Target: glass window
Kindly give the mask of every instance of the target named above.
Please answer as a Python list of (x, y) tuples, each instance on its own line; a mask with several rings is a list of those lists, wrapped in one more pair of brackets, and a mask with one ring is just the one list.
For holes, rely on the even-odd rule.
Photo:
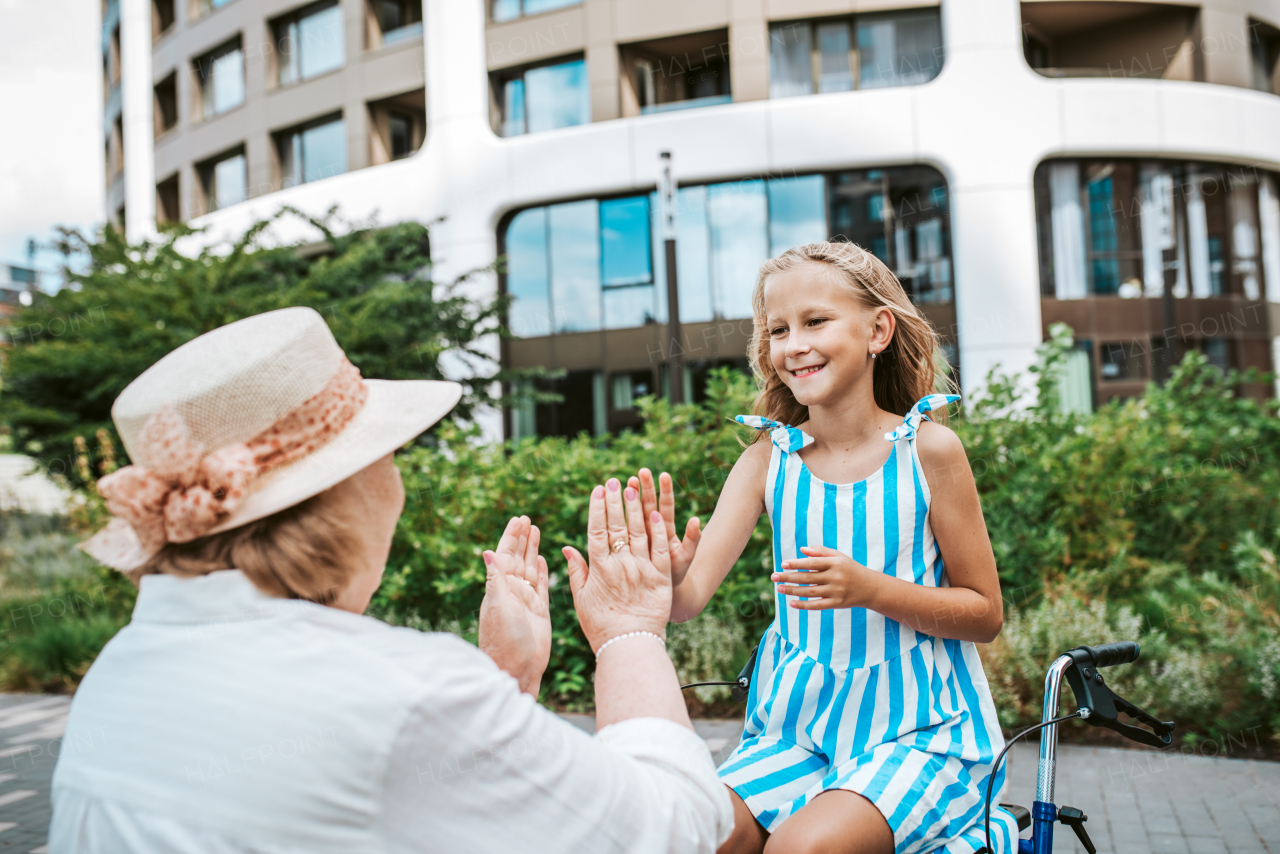
[[(603, 312), (603, 327), (607, 329), (618, 329), (642, 326), (657, 322), (657, 311), (656, 300), (658, 296), (653, 285), (636, 285), (634, 286), (607, 288), (602, 292)], [(667, 298), (664, 292), (661, 299)]]
[(283, 85), (298, 82), (343, 66), (345, 59), (342, 7), (334, 3), (314, 6), (274, 23), (279, 51), (279, 83)]
[(1210, 364), (1224, 374), (1232, 368), (1231, 357), (1230, 340), (1223, 338), (1206, 338), (1203, 342), (1205, 356)]
[(947, 191), (941, 175), (931, 167), (914, 166), (838, 173), (830, 179), (831, 220), (830, 233), (869, 249), (890, 267), (914, 302), (918, 304), (950, 303), (953, 299), (953, 291)]
[(202, 116), (206, 120), (242, 104), (244, 100), (244, 60), (243, 53), (238, 42), (223, 47), (204, 56), (196, 62), (197, 79), (201, 90)]
[(590, 119), (589, 95), (586, 83), (585, 61), (579, 60), (572, 62), (533, 69), (525, 73), (528, 132), (532, 133), (589, 123)]
[(1137, 381), (1145, 378), (1145, 349), (1137, 342), (1126, 343), (1114, 342), (1101, 345), (1101, 377), (1104, 382)]
[[(1115, 218), (1112, 209), (1112, 182), (1109, 176), (1095, 178), (1088, 183), (1088, 195), (1091, 254), (1112, 256), (1118, 247)], [(1091, 262), (1091, 276), (1094, 294), (1109, 294), (1119, 292), (1120, 274), (1119, 262), (1113, 257), (1092, 257)]]
[(1251, 87), (1262, 92), (1276, 93), (1276, 76), (1277, 60), (1280, 56), (1280, 30), (1259, 21), (1249, 19), (1248, 26), (1251, 42)]
[(801, 177), (769, 180), (768, 185), (770, 254), (775, 257), (790, 248), (827, 239), (825, 178), (819, 174)]
[(817, 36), (819, 59), (819, 72), (818, 93), (846, 91), (854, 88), (850, 55), (850, 29), (847, 21), (817, 25)]
[(243, 153), (237, 152), (206, 165), (200, 169), (205, 197), (207, 211), (218, 210), (244, 201), (247, 197), (247, 175), (246, 160)]
[(937, 76), (943, 59), (940, 17), (937, 7), (863, 15), (835, 20), (790, 22), (770, 26), (771, 98), (925, 83)]
[(507, 231), (505, 245), (507, 264), (506, 287), (513, 300), (508, 313), (510, 330), (517, 336), (532, 337), (550, 334), (552, 330), (548, 260), (547, 208), (539, 207), (520, 212), (512, 220)]
[(590, 104), (586, 78), (585, 60), (574, 61), (519, 71), (501, 81), (502, 111), (501, 132), (506, 137), (590, 123)]
[(707, 195), (707, 209), (710, 226), (714, 305), (716, 317), (747, 318), (753, 316), (751, 297), (760, 265), (769, 257), (768, 212), (765, 182), (760, 179), (710, 185)]
[(940, 19), (937, 9), (922, 9), (862, 16), (856, 19), (860, 88), (877, 88), (925, 83), (937, 76), (942, 64), (942, 45)]
[(399, 159), (413, 153), (414, 149), (413, 142), (413, 122), (412, 118), (401, 114), (391, 113), (388, 118), (392, 160)]
[[(711, 232), (708, 207), (708, 186), (695, 186), (679, 189), (677, 193), (677, 241), (676, 245), (679, 305), (681, 321), (685, 323), (710, 321), (715, 317), (711, 270)], [(660, 291), (665, 309), (666, 284), (664, 275)]]
[(556, 332), (570, 332), (597, 330), (601, 324), (600, 273), (600, 240), (598, 202), (594, 200), (548, 206), (548, 217), (551, 299)]
[(582, 0), (494, 0), (491, 7), (493, 20), (499, 22), (513, 20), (524, 15), (531, 15), (575, 5), (581, 4)]
[(281, 134), (279, 146), (283, 181), (285, 187), (317, 180), (346, 172), (347, 167), (345, 125), (341, 117), (308, 126)]
[(775, 24), (770, 28), (771, 96), (777, 98), (813, 94), (811, 26), (806, 22), (794, 22), (786, 24)]
[(602, 255), (602, 286), (609, 287), (652, 283), (652, 272), (650, 260), (649, 209), (648, 199), (644, 195), (600, 202), (600, 212)]
[(503, 116), (502, 135), (507, 138), (525, 133), (526, 129), (524, 85), (524, 78), (514, 78), (505, 82), (503, 86)]
[(612, 408), (616, 410), (622, 410), (634, 408), (636, 399), (644, 396), (653, 395), (655, 392), (652, 371), (638, 371), (614, 373), (612, 377)]
[(382, 45), (389, 45), (415, 38), (421, 38), (422, 32), (421, 0), (377, 0), (378, 21), (382, 36)]
[[(887, 169), (700, 185), (681, 188), (677, 195), (677, 255), (680, 313), (683, 323), (710, 322), (716, 318), (743, 319), (752, 317), (751, 297), (761, 262), (794, 246), (828, 239), (827, 212), (843, 227), (833, 232), (868, 247), (878, 238), (879, 251), (917, 303), (946, 303), (952, 300), (947, 194), (941, 174), (929, 167), (896, 167)], [(590, 200), (527, 210), (514, 217), (507, 229), (507, 290), (517, 301), (510, 311), (513, 333), (527, 337), (565, 332), (637, 327), (667, 321), (666, 264), (656, 196), (652, 194), (596, 201)]]

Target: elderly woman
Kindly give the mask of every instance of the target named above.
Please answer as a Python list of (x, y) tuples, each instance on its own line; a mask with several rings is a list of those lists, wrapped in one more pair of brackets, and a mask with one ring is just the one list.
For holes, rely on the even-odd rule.
[(391, 453), (450, 411), (461, 393), (456, 383), (364, 380), (345, 357), (317, 312), (295, 307), (248, 318), (199, 337), (157, 362), (120, 394), (111, 413), (133, 464), (98, 482), (115, 519), (82, 547), (140, 583), (132, 622), (105, 647), (75, 695), (53, 783), (52, 852), (713, 852), (732, 832), (733, 811), (704, 742), (693, 733), (664, 643), (671, 593), (667, 543), (647, 540), (638, 498), (613, 480), (593, 491), (589, 504), (588, 559), (566, 547), (570, 584), (581, 626), (598, 659), (595, 683), (598, 735), (590, 737), (535, 703), (550, 647), (547, 564), (538, 554), (539, 532), (526, 517), (511, 520), (495, 549), (484, 553), (487, 575), (478, 649), (452, 635), (392, 627), (362, 614), (379, 584), (405, 496)]

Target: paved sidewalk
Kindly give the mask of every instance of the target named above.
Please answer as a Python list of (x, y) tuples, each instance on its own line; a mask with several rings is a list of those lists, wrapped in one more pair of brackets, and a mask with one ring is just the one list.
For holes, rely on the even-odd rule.
[(50, 785), (70, 701), (70, 697), (31, 695), (0, 695), (0, 852), (44, 853), (50, 814)]
[[(1247, 760), (1066, 745), (1059, 748), (1057, 803), (1081, 808), (1089, 817), (1086, 826), (1100, 854), (1280, 854), (1280, 764)], [(44, 853), (49, 817), (49, 790), (70, 698), (0, 694), (0, 852)], [(1034, 800), (1038, 746), (1019, 743), (1010, 753), (1011, 783), (1002, 800), (1027, 806)], [(697, 720), (694, 728), (706, 741), (718, 765), (735, 747), (741, 734), (741, 720)], [(1084, 854), (1070, 829), (1060, 825), (1055, 836), (1055, 854)], [(594, 732), (594, 717), (564, 714), (565, 719), (588, 732)]]

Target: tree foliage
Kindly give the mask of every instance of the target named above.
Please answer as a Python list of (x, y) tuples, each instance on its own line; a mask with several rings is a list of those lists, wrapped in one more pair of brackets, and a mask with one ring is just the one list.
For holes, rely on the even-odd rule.
[[(201, 238), (189, 229), (176, 225), (155, 238), (132, 245), (110, 224), (95, 238), (70, 229), (63, 233), (62, 249), (87, 257), (87, 269), (68, 273), (69, 286), (53, 296), (40, 294), (12, 319), (0, 368), (0, 419), (13, 431), (13, 449), (37, 457), (49, 472), (79, 483), (84, 479), (75, 467), (77, 435), (91, 439), (103, 428), (111, 432), (110, 405), (128, 383), (168, 352), (201, 334), (244, 317), (287, 306), (309, 306), (322, 313), (343, 349), (365, 377), (393, 379), (443, 379), (442, 355), (467, 363), (475, 373), (452, 417), (467, 420), (479, 405), (495, 403), (494, 381), (529, 372), (499, 372), (480, 345), (485, 334), (506, 334), (500, 325), (505, 298), (476, 302), (464, 295), (463, 280), (442, 284), (432, 280), (427, 226), (403, 222), (384, 228), (342, 222), (332, 210), (326, 218), (306, 218), (321, 236), (317, 243), (274, 245), (269, 241), (272, 220), (260, 222), (231, 245), (205, 246), (192, 255), (187, 247)], [(93, 478), (102, 474), (102, 445), (90, 448)], [(277, 216), (303, 216), (286, 209)]]

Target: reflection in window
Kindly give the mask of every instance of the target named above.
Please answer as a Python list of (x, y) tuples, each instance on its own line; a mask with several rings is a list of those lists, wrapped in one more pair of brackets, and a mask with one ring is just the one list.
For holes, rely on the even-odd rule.
[(342, 7), (336, 3), (319, 3), (275, 22), (273, 26), (279, 51), (278, 82), (282, 85), (288, 85), (341, 67), (345, 61)]
[(1110, 294), (1119, 292), (1120, 278), (1119, 262), (1115, 255), (1118, 245), (1115, 220), (1112, 209), (1113, 195), (1112, 181), (1109, 171), (1090, 179), (1087, 186), (1090, 233), (1091, 266), (1093, 292), (1099, 294)]
[(277, 149), (281, 167), (282, 186), (287, 187), (318, 180), (346, 172), (347, 167), (345, 125), (341, 117), (323, 120), (277, 135)]
[(730, 42), (727, 30), (723, 29), (647, 41), (628, 45), (621, 49), (620, 59), (626, 83), (634, 90), (636, 103), (641, 114), (647, 114), (730, 103), (732, 99), (730, 67)]
[[(948, 198), (941, 174), (929, 167), (896, 167), (888, 169), (738, 181), (680, 188), (677, 195), (677, 255), (680, 315), (685, 324), (752, 317), (751, 297), (761, 262), (794, 246), (824, 240), (832, 233), (879, 252), (917, 303), (949, 303), (952, 299)], [(514, 216), (506, 230), (507, 290), (515, 299), (509, 314), (512, 331), (523, 338), (562, 332), (637, 327), (667, 321), (665, 252), (654, 194), (598, 201), (593, 200), (529, 209)], [(834, 228), (828, 229), (828, 208)]]
[(707, 208), (710, 225), (713, 295), (717, 316), (732, 318), (752, 317), (751, 297), (759, 267), (769, 257), (768, 212), (764, 180), (753, 180), (710, 185), (707, 195)]
[(509, 311), (509, 326), (517, 336), (528, 337), (564, 332), (643, 326), (656, 320), (655, 297), (649, 253), (650, 234), (648, 198), (641, 196), (599, 202), (590, 200), (524, 210), (514, 217), (506, 231), (507, 291), (514, 299)]
[(612, 374), (612, 397), (611, 402), (613, 410), (622, 410), (634, 408), (636, 398), (654, 394), (653, 371), (643, 371), (621, 372)]
[(953, 290), (947, 192), (941, 175), (932, 168), (915, 166), (836, 173), (831, 179), (832, 233), (869, 249), (894, 272), (913, 301), (919, 304), (939, 304), (952, 302)]
[(194, 63), (200, 89), (202, 106), (202, 117), (207, 120), (242, 104), (244, 100), (244, 56), (237, 38), (234, 42), (224, 46), (202, 57)]
[(939, 11), (935, 8), (862, 16), (857, 19), (857, 41), (859, 60), (860, 88), (875, 88), (921, 84), (933, 79), (940, 72), (942, 61), (942, 44)]
[(423, 30), (421, 0), (376, 0), (377, 22), (381, 35), (382, 45), (390, 45), (412, 39), (421, 39)]
[(1146, 373), (1146, 351), (1139, 342), (1126, 343), (1115, 342), (1101, 344), (1101, 377), (1104, 382), (1137, 381), (1145, 379)]
[(542, 66), (504, 75), (501, 84), (502, 117), (500, 125), (502, 135), (507, 137), (590, 123), (590, 104), (586, 78), (585, 60), (575, 60), (570, 62)]
[[(1280, 222), (1264, 227), (1273, 217), (1272, 177), (1255, 169), (1171, 161), (1049, 160), (1036, 170), (1035, 185), (1042, 295), (1071, 300), (1091, 295), (1160, 298), (1167, 292), (1174, 298), (1230, 296), (1258, 299), (1267, 291), (1269, 279), (1280, 277)], [(1263, 263), (1269, 252), (1276, 256), (1272, 264)]]
[(572, 332), (600, 329), (600, 261), (601, 255), (598, 204), (594, 199), (550, 206), (548, 212), (549, 256), (552, 313), (556, 332)]
[(508, 312), (508, 325), (514, 334), (521, 337), (534, 337), (550, 334), (552, 330), (548, 262), (547, 208), (541, 207), (522, 211), (513, 218), (506, 232), (505, 249), (507, 264), (506, 289), (513, 299)]
[(769, 224), (769, 255), (775, 257), (792, 247), (828, 239), (825, 204), (826, 193), (824, 176), (812, 175), (797, 178), (773, 179), (768, 182)]
[(513, 20), (524, 15), (532, 15), (565, 7), (582, 4), (582, 0), (492, 0), (492, 17), (495, 22)]
[(246, 162), (243, 152), (236, 152), (199, 167), (207, 211), (215, 211), (242, 202), (247, 198), (247, 173)]
[(850, 90), (856, 88), (877, 88), (925, 83), (937, 76), (941, 68), (943, 57), (940, 19), (937, 7), (890, 12), (817, 22), (802, 21), (775, 24), (770, 27), (771, 97), (784, 97)]
[(1223, 338), (1206, 338), (1203, 342), (1204, 354), (1210, 365), (1215, 367), (1224, 374), (1232, 368), (1230, 349), (1230, 340)]

